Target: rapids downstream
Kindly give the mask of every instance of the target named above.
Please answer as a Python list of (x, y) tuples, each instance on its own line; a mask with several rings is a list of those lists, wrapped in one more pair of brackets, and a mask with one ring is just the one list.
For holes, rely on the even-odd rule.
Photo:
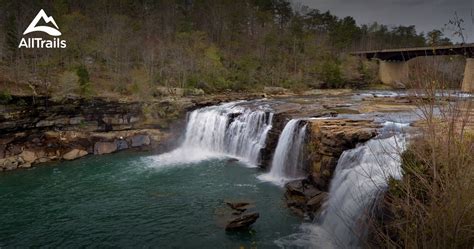
[[(403, 130), (408, 124), (381, 119), (382, 127), (378, 136), (355, 148), (344, 151), (337, 164), (326, 200), (318, 217), (303, 222), (284, 207), (282, 186), (289, 181), (308, 177), (302, 158), (306, 141), (309, 117), (289, 118), (280, 133), (269, 168), (264, 172), (260, 168), (269, 135), (274, 125), (275, 112), (270, 101), (242, 101), (201, 108), (188, 114), (186, 129), (180, 146), (172, 151), (159, 155), (123, 153), (55, 164), (26, 171), (8, 173), (0, 176), (0, 248), (31, 246), (62, 247), (84, 247), (96, 245), (128, 247), (137, 246), (167, 248), (233, 248), (241, 246), (264, 248), (284, 247), (299, 248), (359, 248), (359, 239), (365, 235), (364, 217), (376, 199), (387, 188), (387, 178), (401, 178), (400, 153), (407, 146)], [(223, 231), (225, 200), (249, 201), (262, 216), (252, 227), (252, 232), (231, 233)]]

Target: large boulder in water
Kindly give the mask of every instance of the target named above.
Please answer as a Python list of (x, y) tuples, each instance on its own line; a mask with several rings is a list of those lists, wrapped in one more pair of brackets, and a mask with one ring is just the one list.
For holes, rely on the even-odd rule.
[(99, 155), (112, 153), (116, 151), (117, 149), (117, 144), (114, 142), (96, 142), (94, 146), (94, 154), (98, 154)]
[(72, 150), (63, 155), (63, 159), (68, 160), (75, 160), (75, 159), (83, 157), (87, 155), (88, 153), (87, 151), (79, 149), (72, 149)]
[(242, 212), (246, 210), (250, 204), (251, 203), (245, 202), (225, 202), (229, 207), (233, 209), (238, 211), (242, 211)]
[(229, 231), (230, 230), (239, 230), (248, 229), (250, 225), (251, 225), (256, 222), (256, 221), (259, 217), (259, 213), (255, 212), (254, 213), (246, 214), (240, 216), (229, 221), (225, 229)]

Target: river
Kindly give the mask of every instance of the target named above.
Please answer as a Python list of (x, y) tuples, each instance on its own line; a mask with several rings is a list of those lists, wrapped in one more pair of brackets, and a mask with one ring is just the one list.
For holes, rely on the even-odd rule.
[[(284, 206), (283, 198), (283, 189), (272, 184), (259, 181), (257, 177), (261, 172), (256, 168), (250, 168), (238, 162), (228, 162), (226, 158), (208, 160), (188, 164), (160, 165), (154, 156), (138, 153), (120, 153), (112, 155), (87, 157), (81, 160), (53, 164), (27, 170), (5, 173), (0, 175), (0, 248), (35, 247), (114, 247), (173, 248), (237, 248), (241, 247), (274, 248), (276, 239), (296, 231), (300, 223), (300, 219), (291, 214)], [(224, 200), (245, 200), (254, 204), (254, 210), (260, 211), (260, 217), (249, 232), (225, 232), (223, 225), (223, 219), (228, 211)]]

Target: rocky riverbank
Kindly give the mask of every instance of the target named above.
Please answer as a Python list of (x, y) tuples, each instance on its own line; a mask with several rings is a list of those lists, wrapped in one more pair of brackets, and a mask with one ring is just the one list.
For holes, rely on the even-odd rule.
[(159, 148), (160, 144), (168, 139), (169, 133), (160, 131), (159, 129), (139, 129), (132, 130), (101, 132), (75, 131), (44, 131), (31, 133), (27, 132), (16, 133), (1, 138), (2, 157), (0, 160), (0, 171), (7, 171), (19, 168), (28, 168), (35, 164), (59, 160), (73, 160), (91, 154), (99, 155), (106, 154), (128, 149), (142, 149)]
[(0, 104), (0, 171), (7, 171), (22, 168), (28, 168), (41, 163), (59, 160), (72, 160), (92, 154), (98, 155), (111, 153), (128, 149), (141, 149), (163, 151), (173, 146), (179, 133), (184, 128), (186, 112), (204, 106), (240, 99), (253, 99), (262, 96), (258, 95), (228, 94), (230, 95), (217, 95), (205, 98), (201, 96), (191, 97), (167, 97), (150, 101), (129, 101), (111, 100), (103, 98), (91, 98), (69, 97), (59, 100), (55, 100), (48, 97), (14, 96), (9, 100)]

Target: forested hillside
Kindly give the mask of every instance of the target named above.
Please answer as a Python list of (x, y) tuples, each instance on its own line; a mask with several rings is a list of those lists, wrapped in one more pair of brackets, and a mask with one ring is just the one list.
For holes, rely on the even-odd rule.
[[(284, 0), (167, 0), (155, 1), (147, 0), (81, 1), (73, 0), (35, 1), (3, 1), (0, 8), (0, 55), (1, 59), (0, 88), (4, 94), (21, 93), (62, 95), (74, 93), (84, 95), (132, 95), (144, 98), (159, 94), (153, 90), (160, 86), (185, 88), (192, 92), (196, 89), (201, 89), (208, 93), (228, 90), (239, 91), (254, 91), (266, 86), (281, 86), (296, 90), (318, 87), (327, 88), (341, 87), (350, 82), (370, 82), (375, 79), (373, 63), (359, 61), (346, 55), (348, 51), (445, 44), (450, 42), (438, 30), (425, 35), (417, 32), (414, 26), (401, 26), (391, 27), (376, 23), (358, 26), (352, 17), (340, 17)], [(62, 33), (61, 40), (67, 40), (67, 49), (19, 49), (18, 45), (25, 29), (40, 9), (44, 9), (48, 16), (53, 16)]]

